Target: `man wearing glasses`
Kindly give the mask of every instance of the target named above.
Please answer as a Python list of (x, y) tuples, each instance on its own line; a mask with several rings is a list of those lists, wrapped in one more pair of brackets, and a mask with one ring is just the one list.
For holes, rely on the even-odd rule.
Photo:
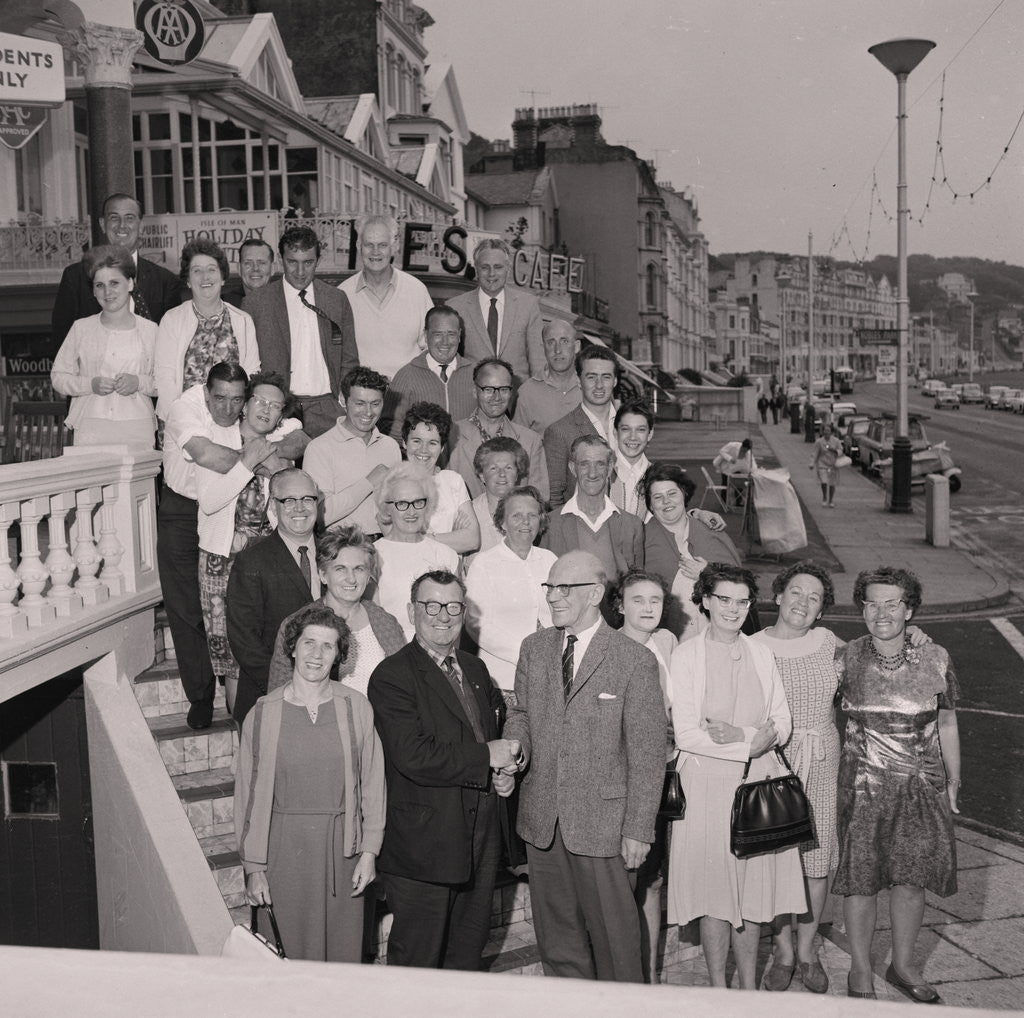
[(477, 450), (483, 442), (499, 436), (511, 438), (518, 442), (529, 457), (529, 472), (526, 482), (537, 488), (546, 500), (549, 495), (547, 467), (540, 436), (528, 427), (515, 423), (506, 415), (513, 392), (513, 372), (509, 363), (497, 358), (487, 358), (474, 365), (473, 376), (477, 405), (466, 419), (456, 421), (449, 468), (461, 474), (473, 498), (481, 494), (483, 488), (474, 468), (474, 458)]
[(428, 402), (443, 407), (455, 421), (469, 416), (475, 405), (471, 362), (458, 354), (465, 332), (463, 321), (457, 311), (442, 305), (433, 307), (426, 313), (424, 327), (427, 349), (397, 371), (391, 383), (390, 394), (394, 399), (389, 434), (397, 441), (400, 437), (405, 414), (411, 406), (419, 402)]
[(310, 442), (305, 451), (303, 466), (324, 494), (324, 526), (357, 525), (369, 536), (380, 536), (380, 526), (376, 516), (375, 493), (389, 470), (401, 461), (401, 451), (396, 441), (378, 430), (377, 425), (383, 411), (388, 387), (388, 378), (371, 369), (361, 366), (352, 370), (342, 380), (341, 387), (346, 403), (346, 416), (338, 418), (334, 427)]
[(240, 726), (258, 698), (267, 692), (269, 669), (280, 624), (288, 616), (321, 596), (320, 581), (316, 566), (314, 531), (318, 517), (320, 493), (314, 480), (303, 470), (292, 468), (276, 473), (270, 481), (270, 509), (278, 517), (275, 533), (242, 550), (234, 561), (226, 592), (226, 614), (228, 641), (239, 668), (238, 688), (231, 712)]
[(575, 358), (580, 346), (574, 325), (562, 320), (554, 320), (544, 325), (542, 333), (545, 364), (538, 373), (524, 382), (518, 391), (514, 420), (542, 435), (547, 427), (579, 407), (582, 400), (580, 384), (575, 369)]
[(631, 884), (651, 845), (664, 771), (665, 711), (654, 654), (604, 623), (600, 611), (607, 578), (599, 560), (585, 551), (565, 553), (552, 567), (545, 588), (554, 626), (527, 637), (521, 647), (515, 682), (516, 704), (511, 707), (502, 735), (522, 745), (518, 765), (525, 773), (520, 792), (517, 830), (527, 844), (533, 918), (545, 975), (636, 982), (643, 979), (640, 924)]
[(388, 964), (478, 971), (489, 933), (493, 890), (500, 852), (499, 797), (508, 797), (514, 786), (513, 773), (520, 746), (499, 737), (505, 704), (485, 665), (474, 656), (455, 649), (461, 633), (465, 609), (465, 586), (453, 573), (441, 569), (420, 575), (412, 586), (408, 615), (416, 630), (412, 642), (374, 668), (367, 689), (385, 756), (388, 802), (384, 841), (377, 862), (393, 918), (388, 944)]

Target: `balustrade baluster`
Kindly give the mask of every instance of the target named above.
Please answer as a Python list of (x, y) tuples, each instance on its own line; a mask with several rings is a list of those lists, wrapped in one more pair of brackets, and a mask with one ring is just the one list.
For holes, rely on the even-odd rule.
[(14, 604), (20, 585), (18, 575), (11, 567), (11, 560), (9, 552), (9, 527), (20, 518), (20, 506), (16, 503), (0, 504), (0, 639), (9, 639), (26, 632), (28, 625), (27, 616)]
[(40, 556), (38, 527), (40, 520), (49, 512), (49, 500), (44, 496), (26, 500), (21, 503), (21, 528), (22, 546), (21, 561), (16, 572), (21, 581), (23, 595), (19, 607), (27, 618), (30, 627), (37, 628), (54, 621), (57, 609), (42, 595), (50, 575)]
[(46, 564), (52, 583), (49, 598), (59, 617), (69, 616), (81, 610), (83, 604), (82, 597), (70, 586), (77, 565), (68, 550), (66, 519), (68, 514), (76, 505), (75, 492), (69, 491), (50, 496), (50, 515), (48, 520), (49, 536), (49, 552), (46, 559)]
[(76, 536), (74, 555), (79, 574), (79, 579), (75, 588), (82, 598), (85, 605), (95, 605), (106, 601), (109, 596), (107, 588), (100, 583), (96, 576), (100, 568), (101, 560), (93, 536), (93, 509), (100, 502), (102, 491), (99, 485), (79, 490), (76, 499), (77, 511), (75, 532)]
[(125, 550), (116, 533), (115, 508), (118, 498), (118, 488), (114, 485), (105, 485), (102, 490), (103, 500), (100, 512), (100, 538), (97, 548), (103, 559), (103, 567), (99, 578), (107, 588), (111, 596), (121, 596), (125, 591), (125, 577), (119, 566)]

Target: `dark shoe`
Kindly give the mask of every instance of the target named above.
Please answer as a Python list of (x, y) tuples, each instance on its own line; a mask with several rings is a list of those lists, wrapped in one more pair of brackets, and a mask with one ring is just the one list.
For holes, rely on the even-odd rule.
[(914, 984), (907, 981), (900, 976), (893, 964), (889, 964), (886, 973), (886, 980), (914, 1002), (929, 1004), (936, 1004), (941, 1002), (941, 997), (931, 984), (923, 983)]
[(210, 727), (212, 723), (214, 705), (212, 699), (198, 701), (190, 705), (187, 717), (187, 724), (190, 729), (198, 731), (206, 729)]
[(773, 960), (772, 966), (764, 977), (763, 986), (765, 990), (779, 992), (787, 990), (792, 980), (796, 964), (785, 965)]
[(848, 980), (847, 996), (851, 998), (870, 999), (877, 999), (876, 993), (873, 990), (865, 992), (856, 990), (851, 987)]
[(813, 993), (823, 994), (828, 992), (829, 986), (829, 980), (817, 957), (812, 963), (799, 962), (799, 968), (802, 981), (807, 990)]

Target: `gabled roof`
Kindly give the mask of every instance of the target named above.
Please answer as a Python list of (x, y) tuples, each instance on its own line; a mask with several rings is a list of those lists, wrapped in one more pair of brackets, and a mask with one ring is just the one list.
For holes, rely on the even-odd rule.
[(449, 61), (429, 65), (424, 72), (423, 87), (425, 96), (424, 109), (432, 116), (438, 118), (448, 125), (453, 125), (451, 129), (461, 143), (466, 144), (470, 138), (470, 130), (455, 76), (454, 69)]
[(305, 109), (309, 117), (364, 151), (374, 156), (386, 164), (391, 165), (389, 147), (382, 123), (376, 97), (372, 92), (353, 96), (320, 97), (305, 100)]
[(549, 166), (538, 170), (526, 170), (503, 174), (473, 174), (468, 176), (466, 181), (467, 191), (491, 206), (500, 206), (535, 205), (541, 202), (546, 192), (553, 187), (553, 180)]

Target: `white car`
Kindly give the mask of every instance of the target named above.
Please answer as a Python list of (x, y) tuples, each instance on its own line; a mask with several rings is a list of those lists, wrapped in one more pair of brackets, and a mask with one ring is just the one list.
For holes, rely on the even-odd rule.
[(945, 385), (940, 379), (931, 378), (924, 381), (921, 386), (921, 395), (929, 397), (934, 396), (935, 392), (945, 387)]
[(991, 385), (986, 393), (984, 403), (985, 408), (990, 409), (997, 409), (1000, 405), (1001, 399), (1004, 394), (1010, 391), (1010, 387), (999, 385)]
[(1018, 389), (1006, 394), (1006, 399), (1005, 408), (1014, 413), (1019, 413), (1024, 414), (1024, 390)]

